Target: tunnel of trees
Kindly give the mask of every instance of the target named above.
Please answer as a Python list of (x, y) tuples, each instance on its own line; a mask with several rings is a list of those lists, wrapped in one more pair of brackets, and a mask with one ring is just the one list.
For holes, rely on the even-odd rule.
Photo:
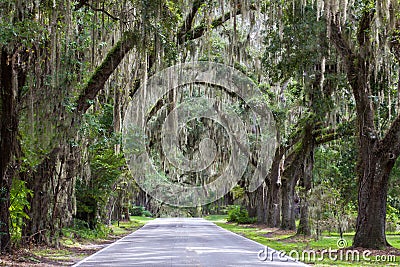
[[(193, 216), (222, 212), (223, 208), (233, 204), (241, 205), (260, 223), (283, 229), (294, 230), (303, 235), (315, 235), (324, 227), (345, 231), (352, 228), (356, 232), (353, 245), (357, 247), (383, 249), (390, 245), (385, 236), (386, 229), (400, 224), (400, 168), (397, 159), (400, 154), (400, 7), (397, 1), (279, 0), (123, 0), (31, 0), (2, 0), (0, 4), (0, 228), (0, 247), (2, 251), (9, 251), (13, 244), (30, 242), (57, 245), (62, 229), (81, 219), (90, 227), (129, 217), (129, 208), (133, 205), (143, 206), (156, 216), (166, 215)], [(127, 105), (146, 79), (166, 68), (182, 62), (211, 61), (231, 66), (250, 78), (259, 89), (275, 119), (278, 144), (269, 170), (261, 186), (251, 193), (248, 180), (255, 166), (257, 142), (250, 138), (249, 164), (243, 177), (223, 198), (202, 207), (192, 208), (177, 208), (158, 201), (139, 188), (126, 164), (121, 143), (121, 131)], [(189, 156), (194, 156), (202, 139), (208, 137), (218, 142), (216, 167), (202, 172), (180, 175), (164, 157), (159, 139), (162, 123), (167, 113), (188, 96), (215, 97), (241, 114), (244, 120), (252, 121), (246, 114), (246, 107), (239, 98), (219, 88), (205, 88), (202, 84), (189, 88), (175, 89), (163, 97), (151, 111), (148, 120), (149, 137), (148, 151), (164, 172), (170, 173), (173, 181), (190, 184), (209, 183), (218, 175), (229, 157), (229, 139), (217, 123), (204, 119), (190, 121), (181, 132), (180, 148)]]

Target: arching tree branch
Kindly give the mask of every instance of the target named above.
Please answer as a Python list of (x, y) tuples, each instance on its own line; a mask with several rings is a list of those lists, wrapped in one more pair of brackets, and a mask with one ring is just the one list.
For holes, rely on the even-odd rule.
[(393, 122), (391, 126), (384, 137), (379, 143), (378, 148), (378, 152), (389, 154), (390, 152), (390, 157), (394, 159), (395, 159), (399, 156), (400, 152), (400, 113)]
[(83, 91), (80, 95), (77, 101), (77, 106), (76, 111), (77, 115), (85, 113), (90, 106), (91, 105), (90, 101), (94, 100), (98, 92), (103, 88), (105, 83), (123, 59), (128, 52), (138, 43), (139, 39), (135, 33), (131, 32), (125, 32), (122, 37), (107, 55), (103, 62), (96, 70), (87, 84)]
[(206, 1), (204, 0), (197, 0), (193, 2), (192, 8), (190, 12), (187, 16), (178, 33), (178, 40), (180, 40), (185, 34), (191, 30), (194, 18), (202, 4)]
[[(242, 10), (239, 4), (238, 6), (235, 13), (229, 12), (226, 13), (220, 17), (212, 21), (210, 25), (206, 25), (203, 23), (200, 25), (194, 28), (190, 28), (186, 31), (182, 32), (179, 33), (178, 38), (178, 44), (182, 44), (188, 41), (197, 39), (201, 37), (208, 28), (208, 27), (213, 28), (220, 26), (231, 18), (240, 14), (241, 14)], [(254, 6), (251, 6), (250, 9), (254, 9)]]
[(113, 15), (109, 12), (103, 8), (97, 8), (88, 3), (88, 1), (86, 0), (80, 0), (77, 5), (76, 5), (74, 9), (75, 11), (80, 9), (81, 8), (85, 6), (89, 8), (94, 11), (99, 12), (101, 12), (105, 14), (112, 19), (119, 22), (120, 18)]

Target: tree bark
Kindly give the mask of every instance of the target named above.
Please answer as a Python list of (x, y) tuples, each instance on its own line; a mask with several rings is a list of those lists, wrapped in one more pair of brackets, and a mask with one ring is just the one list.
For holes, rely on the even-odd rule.
[(294, 190), (298, 179), (296, 176), (292, 176), (284, 179), (282, 179), (282, 219), (280, 227), (283, 230), (294, 230), (296, 229), (295, 220), (294, 213), (295, 215), (294, 207), (295, 209), (294, 202)]
[(312, 137), (312, 128), (309, 128), (309, 134), (307, 135), (309, 139), (308, 144), (308, 148), (306, 152), (306, 156), (304, 162), (304, 172), (301, 179), (301, 183), (300, 204), (299, 202), (300, 208), (300, 220), (297, 231), (297, 234), (308, 236), (312, 235), (309, 223), (308, 195), (310, 191), (311, 187), (313, 166), (314, 160), (313, 154), (314, 150), (314, 143)]
[(49, 233), (52, 222), (50, 220), (50, 212), (52, 200), (50, 189), (50, 181), (55, 174), (55, 169), (57, 157), (59, 150), (53, 150), (53, 152), (47, 156), (37, 168), (33, 174), (27, 177), (27, 187), (34, 192), (33, 196), (28, 198), (31, 207), (25, 211), (29, 216), (29, 220), (26, 220), (22, 230), (22, 234), (25, 242), (45, 243), (50, 244)]
[(6, 48), (2, 46), (0, 60), (0, 80), (1, 116), (0, 133), (1, 131), (0, 148), (1, 153), (0, 162), (0, 251), (10, 250), (10, 233), (9, 229), (10, 225), (10, 191), (12, 184), (12, 179), (18, 164), (17, 160), (19, 148), (18, 144), (17, 135), (19, 120), (18, 114), (19, 92), (25, 82), (26, 73), (17, 58), (24, 58), (25, 55), (20, 50), (16, 49), (10, 54)]
[(249, 213), (249, 217), (256, 217), (258, 223), (265, 223), (266, 215), (266, 206), (265, 204), (266, 200), (266, 196), (268, 196), (268, 194), (265, 186), (261, 185), (253, 192), (251, 192), (247, 194), (249, 201), (248, 207), (247, 208)]
[(94, 100), (100, 90), (104, 88), (105, 83), (121, 62), (125, 56), (138, 42), (139, 38), (132, 32), (128, 32), (130, 31), (124, 33), (122, 38), (116, 44), (107, 55), (101, 65), (97, 68), (81, 94), (80, 95), (77, 101), (76, 116), (79, 120), (82, 114), (86, 112), (91, 105), (90, 101)]
[(370, 167), (364, 170), (359, 185), (360, 186), (358, 196), (358, 214), (356, 228), (356, 234), (354, 238), (353, 247), (359, 247), (377, 249), (384, 249), (389, 245), (386, 239), (385, 231), (386, 219), (386, 205), (388, 186), (389, 175), (394, 163), (395, 162), (388, 162), (387, 158), (385, 159), (384, 155), (380, 156), (376, 155), (369, 161)]
[(400, 152), (400, 114), (394, 121), (383, 139), (379, 140), (374, 121), (375, 113), (371, 97), (371, 87), (373, 76), (368, 69), (374, 59), (371, 54), (369, 38), (371, 20), (375, 11), (371, 10), (364, 13), (360, 21), (357, 38), (359, 49), (356, 54), (343, 36), (338, 25), (331, 21), (331, 30), (330, 37), (344, 61), (346, 68), (347, 78), (352, 89), (356, 104), (359, 156), (357, 166), (358, 186), (358, 212), (356, 228), (356, 232), (353, 243), (353, 247), (358, 247), (374, 249), (384, 249), (389, 245), (386, 239), (385, 233), (386, 215), (386, 205), (389, 175)]
[(9, 172), (13, 153), (13, 145), (16, 140), (15, 136), (18, 125), (16, 114), (16, 95), (14, 91), (12, 82), (13, 72), (11, 60), (5, 48), (2, 48), (1, 53), (0, 77), (1, 99), (1, 133), (0, 146), (1, 150), (0, 165), (0, 212), (0, 247), (1, 251), (6, 251), (10, 250), (10, 233), (9, 229), (10, 215), (9, 206), (10, 208), (10, 192), (12, 181), (12, 176)]
[(267, 226), (272, 227), (279, 227), (281, 222), (281, 181), (279, 181), (281, 173), (281, 165), (283, 154), (283, 149), (281, 146), (276, 150), (274, 159), (271, 167), (269, 183), (269, 188), (270, 190), (267, 196), (267, 215), (266, 222)]

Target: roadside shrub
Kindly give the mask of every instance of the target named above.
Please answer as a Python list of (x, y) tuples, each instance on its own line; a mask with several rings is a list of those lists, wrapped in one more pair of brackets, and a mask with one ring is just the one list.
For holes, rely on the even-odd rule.
[(253, 223), (257, 220), (254, 218), (250, 218), (247, 210), (239, 205), (230, 205), (232, 206), (228, 206), (228, 214), (227, 221), (229, 222), (233, 222), (241, 224), (252, 223)]
[(400, 211), (388, 203), (387, 205), (386, 220), (386, 227), (387, 231), (396, 232), (400, 225)]
[(99, 223), (96, 224), (94, 229), (91, 229), (86, 221), (74, 218), (74, 222), (72, 227), (66, 227), (62, 229), (63, 236), (73, 238), (79, 238), (86, 239), (90, 240), (99, 238), (103, 238), (107, 237), (111, 230), (108, 226), (103, 224)]
[(10, 233), (14, 244), (18, 244), (21, 239), (22, 228), (24, 224), (24, 219), (30, 219), (26, 212), (30, 207), (29, 201), (27, 200), (29, 196), (32, 197), (33, 195), (32, 191), (26, 187), (26, 182), (14, 178), (10, 192), (10, 204), (11, 202), (10, 209)]
[(151, 212), (147, 210), (144, 210), (142, 214), (142, 216), (148, 217), (152, 217), (153, 216)]
[(134, 205), (129, 208), (129, 212), (131, 216), (140, 216), (151, 217), (153, 216), (151, 212), (145, 209), (145, 207), (141, 206), (136, 206)]
[(145, 208), (141, 206), (132, 206), (130, 209), (130, 215), (133, 216), (143, 216), (143, 212), (145, 211)]

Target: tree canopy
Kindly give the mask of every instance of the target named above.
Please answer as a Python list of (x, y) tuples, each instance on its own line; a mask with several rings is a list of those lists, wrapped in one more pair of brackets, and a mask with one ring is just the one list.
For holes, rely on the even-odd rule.
[[(268, 226), (294, 230), (298, 219), (297, 234), (318, 236), (322, 221), (341, 232), (352, 229), (356, 232), (353, 247), (381, 249), (390, 246), (385, 235), (387, 228), (400, 224), (399, 175), (398, 157), (400, 153), (400, 86), (399, 82), (400, 38), (399, 1), (357, 0), (353, 1), (205, 0), (188, 1), (184, 0), (89, 0), (17, 1), (2, 0), (0, 4), (0, 150), (0, 249), (10, 251), (12, 244), (33, 242), (57, 245), (63, 228), (80, 221), (92, 228), (128, 217), (134, 206), (143, 206), (155, 216), (182, 214), (192, 216), (221, 212), (220, 208), (235, 204), (234, 210), (240, 213), (240, 218), (249, 216)], [(276, 148), (261, 186), (252, 191), (250, 180), (260, 161), (258, 151), (264, 145), (259, 122), (252, 117), (248, 103), (220, 86), (197, 83), (174, 88), (164, 95), (147, 114), (146, 149), (152, 161), (167, 180), (181, 184), (201, 186), (211, 183), (225, 170), (233, 151), (229, 148), (232, 138), (218, 121), (202, 118), (190, 120), (179, 129), (177, 146), (184, 156), (192, 160), (199, 158), (206, 140), (212, 140), (216, 146), (213, 164), (198, 172), (185, 171), (175, 166), (163, 149), (162, 132), (167, 117), (190, 98), (216, 99), (241, 119), (249, 141), (249, 148), (246, 152), (249, 162), (241, 179), (224, 197), (212, 203), (197, 207), (173, 207), (156, 199), (138, 185), (127, 166), (122, 143), (123, 124), (129, 102), (140, 92), (147, 93), (146, 82), (148, 78), (172, 66), (196, 61), (216, 62), (233, 68), (248, 77), (261, 93), (260, 101), (267, 104), (276, 124)], [(317, 199), (325, 199), (331, 206), (322, 205)]]

